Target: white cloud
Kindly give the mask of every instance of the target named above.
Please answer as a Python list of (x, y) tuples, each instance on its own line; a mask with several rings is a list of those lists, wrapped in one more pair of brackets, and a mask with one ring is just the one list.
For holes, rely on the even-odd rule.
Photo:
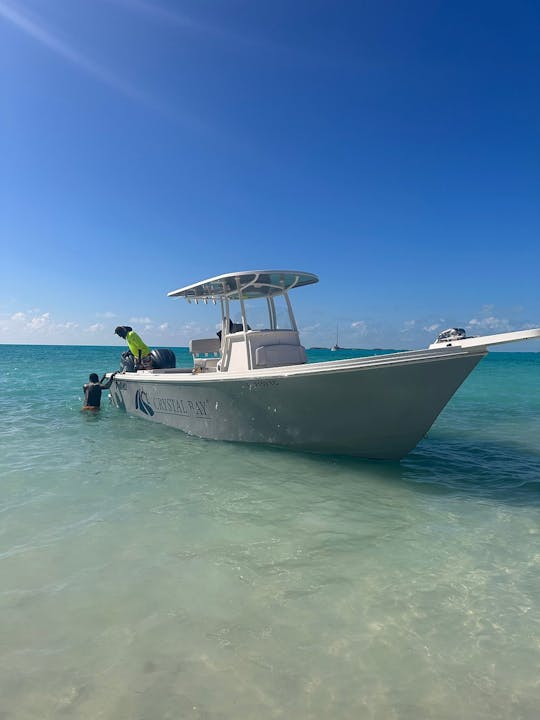
[[(105, 345), (122, 344), (121, 339), (113, 335), (113, 328), (108, 320), (95, 321), (95, 315), (75, 321), (65, 317), (57, 319), (54, 313), (44, 309), (40, 310), (18, 309), (14, 307), (8, 312), (0, 312), (0, 343), (37, 343), (78, 345), (79, 344), (101, 344)], [(213, 334), (213, 330), (196, 323), (181, 328), (172, 327), (168, 321), (151, 324), (137, 323), (136, 330), (149, 345), (161, 344), (172, 345), (186, 344), (190, 338), (209, 336)], [(143, 321), (148, 318), (138, 318)]]
[(415, 328), (416, 326), (416, 320), (412, 319), (414, 320), (408, 320), (403, 323), (403, 327), (400, 331), (401, 333), (405, 333), (409, 332)]
[(28, 321), (27, 324), (28, 329), (33, 330), (40, 329), (50, 325), (51, 320), (50, 319), (50, 313), (46, 312), (39, 316), (35, 316)]
[(54, 341), (60, 337), (65, 341), (77, 339), (74, 332), (79, 326), (76, 322), (70, 321), (56, 322), (50, 312), (44, 312), (33, 310), (17, 311), (3, 317), (1, 327), (2, 341), (13, 342), (38, 342), (45, 339)]
[(134, 317), (129, 319), (129, 322), (141, 325), (151, 325), (153, 324), (153, 320), (147, 317)]
[(85, 332), (92, 333), (92, 334), (102, 332), (105, 328), (103, 324), (99, 323), (96, 323), (91, 325), (85, 329)]
[(492, 304), (487, 304), (483, 306), (482, 305), (481, 312), (482, 314), (487, 316), (488, 315), (492, 315), (495, 308), (496, 307)]
[(352, 322), (351, 326), (356, 332), (357, 335), (358, 333), (361, 337), (362, 336), (366, 335), (368, 331), (368, 327), (366, 321), (360, 320), (361, 321), (356, 321)]
[[(316, 331), (321, 327), (321, 323), (316, 323), (313, 325), (304, 327), (300, 329), (300, 333), (305, 334), (307, 334), (312, 333)], [(221, 328), (221, 324), (220, 323), (218, 329), (220, 329)]]
[(429, 332), (433, 332), (437, 330), (441, 327), (439, 323), (434, 323), (434, 324), (427, 326), (423, 327), (424, 331)]
[(111, 319), (117, 317), (115, 313), (108, 311), (101, 313), (96, 313), (96, 317), (101, 318), (107, 319)]
[(512, 329), (510, 322), (504, 318), (499, 318), (491, 315), (483, 318), (472, 318), (466, 326), (474, 331), (480, 330), (499, 331), (508, 331)]
[(37, 330), (45, 328), (51, 324), (51, 317), (49, 312), (31, 315), (31, 311), (27, 312), (18, 311), (11, 315), (10, 320), (18, 326), (30, 330)]

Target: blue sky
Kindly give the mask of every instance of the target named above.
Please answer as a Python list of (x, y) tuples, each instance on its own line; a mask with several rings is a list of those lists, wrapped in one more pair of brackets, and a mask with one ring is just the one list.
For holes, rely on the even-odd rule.
[[(225, 272), (258, 268), (291, 268), (319, 274), (320, 284), (291, 293), (305, 346), (333, 344), (337, 322), (342, 346), (422, 348), (444, 327), (460, 325), (476, 335), (540, 325), (539, 267), (540, 261), (540, 5), (536, 2), (387, 2), (200, 0), (0, 0), (0, 342), (122, 344), (112, 333), (117, 324), (132, 324), (149, 344), (177, 346), (214, 331), (217, 318), (209, 310), (165, 297), (169, 290)], [(518, 349), (540, 350), (538, 340)]]

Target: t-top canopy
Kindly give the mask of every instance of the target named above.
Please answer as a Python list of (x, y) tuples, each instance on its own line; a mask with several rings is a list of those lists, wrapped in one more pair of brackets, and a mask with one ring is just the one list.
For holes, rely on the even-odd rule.
[(236, 299), (251, 299), (278, 295), (293, 288), (318, 282), (318, 277), (313, 274), (289, 270), (265, 270), (263, 271), (245, 271), (217, 276), (168, 293), (168, 297), (183, 297), (189, 300), (213, 300), (221, 298)]

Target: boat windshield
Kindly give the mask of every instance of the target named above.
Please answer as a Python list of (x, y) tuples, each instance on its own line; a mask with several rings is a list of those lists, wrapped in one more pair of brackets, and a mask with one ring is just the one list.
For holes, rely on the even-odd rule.
[[(272, 298), (268, 298), (266, 302), (251, 299), (243, 301), (245, 316), (251, 330), (291, 330), (295, 329), (287, 301), (284, 295), (277, 295)], [(241, 309), (238, 303), (231, 302), (229, 310), (232, 322), (236, 324), (242, 324), (242, 319)]]
[(286, 330), (290, 330), (294, 329), (290, 312), (284, 295), (279, 295), (273, 298), (275, 309), (276, 329)]

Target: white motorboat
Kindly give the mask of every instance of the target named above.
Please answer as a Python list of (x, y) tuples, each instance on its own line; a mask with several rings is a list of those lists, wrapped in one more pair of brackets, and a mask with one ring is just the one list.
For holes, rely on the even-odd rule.
[[(218, 337), (192, 340), (189, 346), (194, 361), (190, 368), (164, 367), (117, 374), (110, 389), (113, 405), (152, 422), (162, 423), (203, 438), (219, 440), (269, 444), (304, 451), (358, 456), (375, 459), (398, 460), (411, 451), (424, 436), (455, 392), (487, 352), (487, 346), (540, 337), (540, 328), (472, 338), (457, 329), (444, 333), (427, 349), (308, 364), (305, 350), (301, 343), (289, 296), (290, 290), (318, 282), (316, 275), (294, 271), (246, 271), (222, 275), (170, 292), (168, 296), (185, 298), (188, 302), (217, 304), (221, 310), (221, 330)], [(266, 320), (253, 329), (248, 324), (247, 309), (255, 305), (265, 310)], [(240, 306), (241, 324), (231, 322), (231, 305)], [(286, 312), (280, 314), (280, 302)]]

